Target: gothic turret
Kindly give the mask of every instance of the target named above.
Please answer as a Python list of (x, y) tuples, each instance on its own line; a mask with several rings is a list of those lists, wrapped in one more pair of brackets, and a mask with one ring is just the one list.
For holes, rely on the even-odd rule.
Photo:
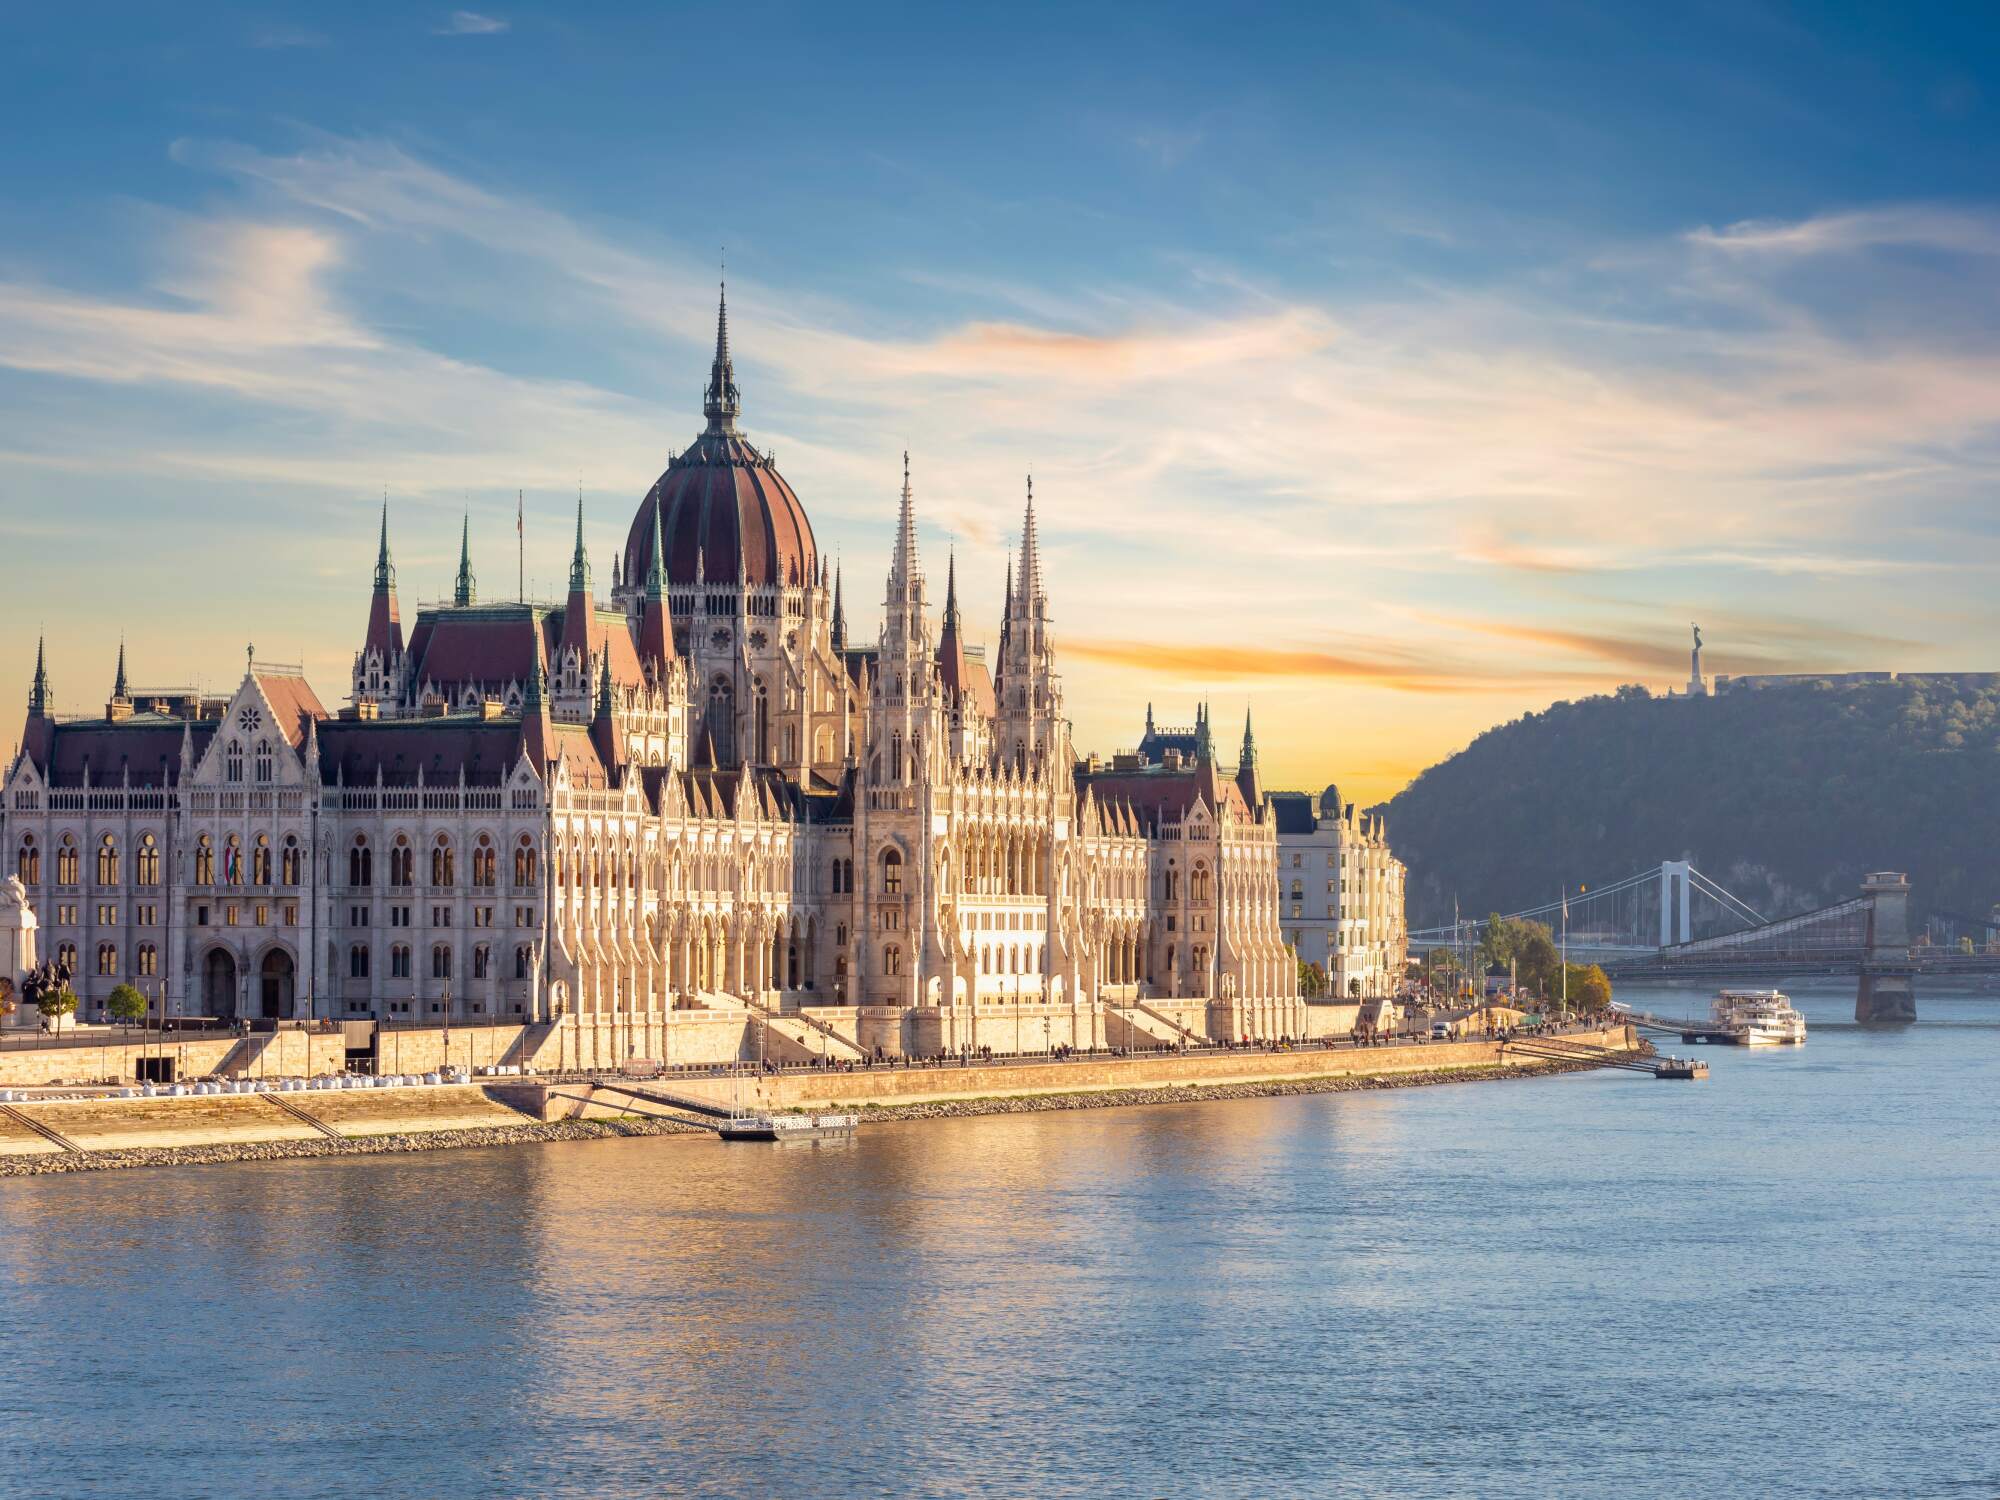
[(469, 513), (462, 522), (461, 552), (454, 588), (453, 603), (459, 607), (466, 607), (476, 603), (476, 583), (469, 558)]
[(719, 296), (716, 348), (704, 401), (704, 414), (708, 421), (708, 433), (719, 434), (733, 432), (736, 419), (740, 413), (740, 394), (735, 381), (729, 346), (725, 281), (721, 286)]
[(615, 775), (616, 768), (625, 760), (615, 719), (616, 703), (611, 673), (609, 653), (603, 655), (591, 726), (591, 740), (608, 775)]
[(45, 664), (45, 642), (43, 637), (38, 636), (36, 665), (28, 702), (28, 713), (31, 719), (51, 717), (52, 703), (48, 676)]
[(1054, 670), (1049, 631), (1048, 604), (1040, 557), (1032, 481), (1030, 476), (1018, 564), (1011, 577), (1001, 652), (1000, 725), (999, 748), (1020, 769), (1038, 761), (1052, 766), (1063, 760), (1060, 686)]
[(1255, 814), (1262, 805), (1261, 787), (1250, 710), (1246, 707), (1244, 733), (1236, 777), (1237, 786), (1249, 808)]
[(124, 642), (121, 637), (112, 692), (106, 706), (106, 719), (121, 720), (131, 716), (133, 708), (127, 679)]
[(675, 655), (657, 505), (653, 512), (653, 545), (645, 582), (639, 618), (638, 652), (642, 668), (650, 675), (656, 685), (663, 685), (670, 665)]
[(961, 706), (967, 689), (969, 674), (963, 645), (962, 628), (956, 592), (954, 553), (948, 561), (947, 596), (936, 658), (947, 705), (955, 710)]
[(842, 584), (842, 571), (838, 563), (835, 570), (834, 591), (831, 625), (831, 645), (836, 652), (845, 652), (848, 643)]
[(363, 654), (379, 657), (385, 665), (401, 657), (404, 645), (397, 598), (395, 569), (392, 562), (387, 531), (387, 501), (385, 497), (382, 507), (377, 561), (374, 570), (370, 611)]
[(592, 576), (583, 538), (583, 501), (579, 493), (575, 537), (557, 668), (562, 677), (557, 690), (566, 697), (565, 717), (582, 717), (580, 709), (588, 705), (593, 652), (595, 603), (592, 591)]

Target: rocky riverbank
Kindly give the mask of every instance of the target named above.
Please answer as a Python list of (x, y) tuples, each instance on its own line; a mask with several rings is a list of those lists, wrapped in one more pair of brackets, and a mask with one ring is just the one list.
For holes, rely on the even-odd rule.
[(231, 1162), (376, 1155), (463, 1148), (626, 1137), (705, 1133), (697, 1127), (664, 1120), (632, 1118), (608, 1120), (569, 1120), (488, 1128), (364, 1136), (337, 1141), (328, 1138), (215, 1144), (0, 1157), (0, 1178), (148, 1166), (190, 1166)]

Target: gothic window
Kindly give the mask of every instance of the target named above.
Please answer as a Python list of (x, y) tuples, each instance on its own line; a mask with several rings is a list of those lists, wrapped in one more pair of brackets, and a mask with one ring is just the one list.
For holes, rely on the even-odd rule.
[(1178, 898), (1179, 885), (1177, 872), (1170, 867), (1164, 874), (1165, 893), (1165, 900), (1171, 902)]
[(452, 976), (452, 947), (447, 944), (435, 944), (432, 950), (432, 979), (437, 980), (449, 980)]
[(882, 957), (883, 971), (886, 976), (897, 977), (901, 974), (902, 957), (900, 947), (893, 944), (884, 947)]
[(358, 837), (350, 850), (349, 885), (355, 887), (368, 887), (372, 885), (372, 852), (365, 838)]
[(364, 944), (355, 944), (350, 949), (350, 978), (365, 979), (370, 975), (370, 949)]
[(764, 650), (768, 644), (768, 637), (762, 629), (752, 631), (749, 637), (749, 644), (752, 649), (759, 651)]
[(239, 838), (235, 835), (229, 835), (225, 841), (223, 852), (223, 880), (225, 884), (234, 886), (243, 884), (242, 852)]
[(487, 835), (480, 834), (473, 855), (473, 885), (482, 888), (492, 888), (496, 882), (497, 853)]
[(826, 764), (833, 759), (833, 738), (831, 729), (823, 725), (814, 732), (814, 759), (816, 763)]
[(532, 887), (536, 880), (536, 851), (529, 836), (523, 835), (518, 842), (514, 856), (514, 883), (516, 887)]
[(199, 885), (212, 885), (214, 881), (214, 852), (209, 835), (204, 833), (198, 837), (195, 855), (195, 883)]
[(725, 649), (729, 646), (731, 639), (730, 631), (725, 628), (717, 628), (711, 634), (710, 643), (713, 648), (719, 650)]
[(898, 850), (891, 848), (884, 851), (881, 857), (881, 890), (885, 895), (900, 895), (902, 888), (902, 857)]
[(400, 887), (414, 886), (414, 850), (410, 847), (406, 836), (398, 835), (390, 853), (390, 885)]
[(261, 784), (269, 784), (273, 779), (273, 752), (270, 740), (261, 740), (256, 744), (255, 757), (255, 780)]
[(527, 945), (516, 945), (514, 957), (514, 976), (516, 980), (527, 980), (530, 976), (531, 958), (531, 948)]
[(447, 838), (441, 835), (431, 853), (431, 885), (435, 887), (446, 887), (455, 884), (455, 859), (454, 852)]
[(733, 693), (733, 686), (726, 676), (719, 674), (711, 681), (708, 698), (708, 731), (713, 743), (717, 764), (727, 764), (735, 759), (734, 736), (735, 727)]
[(1197, 862), (1190, 876), (1190, 899), (1197, 903), (1206, 903), (1210, 898), (1210, 883), (1209, 874), (1204, 863)]
[(272, 865), (269, 841), (266, 835), (258, 834), (253, 847), (252, 865), (252, 883), (259, 886), (267, 886), (271, 884)]
[(283, 883), (288, 886), (297, 886), (300, 882), (302, 870), (302, 852), (295, 836), (288, 836), (282, 849), (281, 862), (281, 872)]
[(72, 974), (76, 971), (77, 951), (74, 943), (65, 941), (57, 945), (56, 958), (59, 967)]
[(115, 975), (117, 971), (117, 949), (114, 943), (99, 943), (96, 952), (96, 973), (101, 976)]
[(244, 764), (243, 748), (240, 742), (230, 741), (225, 753), (225, 778), (227, 782), (234, 784), (243, 782)]
[(136, 883), (141, 886), (155, 886), (159, 885), (160, 861), (159, 850), (155, 836), (149, 832), (142, 835), (136, 857)]
[(79, 884), (80, 856), (72, 836), (64, 833), (57, 854), (57, 885), (73, 887)]
[(107, 834), (101, 841), (97, 857), (97, 885), (102, 886), (116, 886), (119, 881), (119, 861), (115, 838)]
[(484, 944), (475, 947), (473, 954), (473, 966), (472, 977), (477, 980), (483, 980), (488, 977), (490, 962), (490, 949)]
[(34, 885), (40, 883), (40, 852), (32, 835), (25, 836), (17, 854), (17, 874), (24, 884)]
[(151, 943), (142, 943), (137, 946), (136, 957), (136, 973), (141, 977), (155, 977), (158, 971), (157, 947)]
[(393, 945), (391, 951), (391, 978), (410, 978), (410, 948), (406, 945)]

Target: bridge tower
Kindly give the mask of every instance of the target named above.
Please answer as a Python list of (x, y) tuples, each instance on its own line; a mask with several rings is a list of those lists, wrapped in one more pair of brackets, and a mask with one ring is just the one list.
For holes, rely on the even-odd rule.
[(1877, 871), (1866, 876), (1861, 890), (1870, 900), (1865, 953), (1861, 962), (1855, 1016), (1859, 1024), (1905, 1024), (1915, 1021), (1915, 1013), (1908, 915), (1909, 884), (1906, 873)]
[(1660, 866), (1660, 915), (1659, 938), (1661, 949), (1692, 941), (1692, 904), (1691, 863), (1687, 861), (1666, 861)]

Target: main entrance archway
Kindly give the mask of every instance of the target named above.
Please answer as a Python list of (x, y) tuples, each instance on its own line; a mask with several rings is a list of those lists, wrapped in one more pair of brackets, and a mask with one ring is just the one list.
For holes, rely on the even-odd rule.
[(266, 1019), (290, 1019), (294, 1013), (295, 965), (290, 953), (281, 948), (274, 948), (264, 957), (260, 974), (260, 1015)]
[(207, 1016), (233, 1020), (237, 1013), (238, 989), (238, 972), (235, 957), (223, 948), (210, 950), (203, 963), (203, 1011)]

